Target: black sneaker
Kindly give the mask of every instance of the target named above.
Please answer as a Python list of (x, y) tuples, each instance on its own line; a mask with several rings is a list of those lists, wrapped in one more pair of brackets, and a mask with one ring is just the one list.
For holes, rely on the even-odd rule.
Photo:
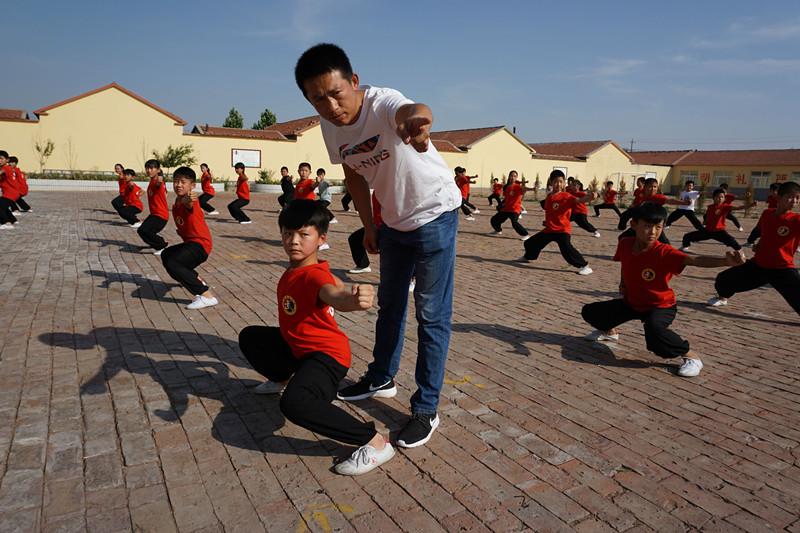
[(337, 392), (337, 398), (346, 401), (355, 401), (373, 397), (380, 398), (391, 398), (397, 395), (397, 390), (393, 378), (381, 385), (375, 385), (365, 376), (361, 377), (358, 382)]
[(397, 444), (402, 447), (409, 448), (417, 447), (423, 445), (429, 441), (434, 431), (439, 426), (439, 419), (438, 414), (431, 415), (414, 413), (409, 421), (398, 435)]

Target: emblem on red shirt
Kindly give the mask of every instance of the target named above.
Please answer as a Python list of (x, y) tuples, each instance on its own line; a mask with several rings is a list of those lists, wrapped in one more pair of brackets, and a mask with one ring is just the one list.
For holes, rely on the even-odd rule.
[(149, 196), (153, 196), (154, 192), (154, 191), (155, 190), (151, 189), (147, 191)]
[(781, 226), (777, 229), (777, 233), (780, 237), (784, 237), (787, 236), (790, 232), (790, 228), (787, 226)]
[(560, 205), (558, 202), (553, 202), (552, 205), (552, 209), (554, 210), (558, 210)]
[(641, 276), (643, 280), (648, 281), (652, 281), (655, 277), (655, 273), (653, 269), (647, 268), (642, 271)]
[(184, 224), (184, 221), (182, 217), (181, 216), (177, 216), (176, 215), (175, 220), (176, 225), (181, 226)]
[(295, 300), (289, 295), (285, 295), (282, 300), (281, 305), (284, 312), (288, 315), (293, 315), (296, 313), (297, 309)]

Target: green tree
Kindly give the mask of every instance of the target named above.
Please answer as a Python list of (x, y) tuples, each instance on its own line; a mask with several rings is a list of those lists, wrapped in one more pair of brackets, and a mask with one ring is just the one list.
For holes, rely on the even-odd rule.
[(232, 107), (229, 112), (228, 116), (225, 120), (222, 126), (229, 128), (236, 128), (240, 129), (244, 127), (244, 121), (242, 116), (240, 112), (234, 107)]
[(269, 108), (265, 108), (265, 109), (261, 114), (259, 120), (252, 125), (252, 129), (257, 130), (262, 130), (276, 123), (277, 122), (277, 118), (273, 112)]
[(153, 151), (153, 157), (159, 161), (161, 166), (167, 177), (170, 173), (170, 169), (182, 166), (189, 166), (195, 163), (196, 159), (193, 153), (193, 145), (187, 144), (174, 147), (170, 144), (163, 152)]

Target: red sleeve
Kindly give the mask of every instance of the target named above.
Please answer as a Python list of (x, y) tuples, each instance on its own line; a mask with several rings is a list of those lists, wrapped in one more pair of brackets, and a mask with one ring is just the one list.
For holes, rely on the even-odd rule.
[(328, 271), (319, 268), (309, 269), (306, 277), (304, 290), (315, 295), (317, 300), (319, 300), (319, 292), (322, 287), (329, 284), (334, 285), (334, 280), (332, 274)]
[(624, 241), (629, 238), (626, 238), (619, 240), (616, 249), (615, 253), (612, 259), (614, 261), (620, 262), (621, 260), (622, 250), (624, 243)]
[(662, 257), (662, 263), (666, 269), (676, 275), (681, 274), (685, 267), (685, 261), (687, 254), (668, 245), (665, 245), (665, 251)]

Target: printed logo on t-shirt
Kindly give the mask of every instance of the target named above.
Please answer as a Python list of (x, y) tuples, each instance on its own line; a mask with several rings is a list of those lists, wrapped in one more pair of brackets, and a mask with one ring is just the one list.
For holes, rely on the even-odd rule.
[(787, 226), (781, 226), (777, 229), (777, 233), (780, 237), (784, 237), (787, 236), (790, 232), (790, 228)]
[(718, 208), (718, 209), (715, 210), (715, 213), (718, 217), (721, 214), (722, 210)]
[[(357, 144), (351, 148), (347, 148), (349, 144), (345, 144), (339, 147), (340, 156), (342, 160), (349, 156), (355, 156), (359, 154), (367, 154), (374, 151), (378, 144), (381, 135), (377, 135)], [(388, 150), (384, 149), (375, 154), (359, 160), (351, 160), (346, 163), (355, 170), (358, 170), (370, 167), (374, 167), (390, 157)]]
[(148, 191), (148, 195), (152, 197), (154, 195), (154, 191), (155, 190), (151, 189), (149, 190)]
[(180, 216), (176, 216), (175, 218), (175, 222), (177, 226), (182, 226), (184, 223), (184, 221), (182, 217)]
[(649, 268), (645, 268), (642, 272), (641, 275), (642, 279), (646, 281), (651, 281), (655, 278), (655, 274), (654, 270)]
[(552, 209), (554, 210), (558, 210), (560, 206), (561, 205), (557, 202), (553, 202), (552, 205)]
[(291, 316), (295, 314), (297, 310), (296, 301), (289, 295), (285, 295), (282, 300), (281, 306), (283, 310), (286, 314)]

